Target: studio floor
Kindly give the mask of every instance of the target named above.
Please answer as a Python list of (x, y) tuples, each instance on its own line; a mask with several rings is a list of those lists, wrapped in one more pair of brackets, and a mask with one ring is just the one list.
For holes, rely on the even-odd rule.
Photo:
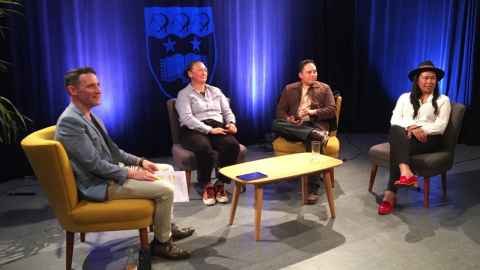
[[(387, 140), (384, 134), (345, 134), (340, 137), (342, 144), (341, 158), (345, 160), (344, 164), (335, 170), (335, 201), (337, 218), (331, 220), (323, 188), (320, 202), (315, 205), (302, 206), (296, 180), (265, 186), (264, 207), (262, 214), (262, 241), (254, 241), (254, 228), (253, 189), (248, 185), (246, 193), (241, 194), (234, 225), (227, 226), (231, 204), (207, 207), (203, 205), (198, 195), (191, 192), (191, 202), (176, 204), (174, 212), (177, 224), (194, 226), (197, 232), (191, 237), (178, 242), (179, 246), (192, 250), (192, 258), (184, 261), (153, 260), (151, 269), (337, 269), (437, 269), (480, 269), (480, 146), (457, 145), (454, 168), (448, 172), (448, 197), (443, 199), (438, 176), (431, 180), (430, 209), (423, 208), (423, 193), (415, 190), (401, 190), (394, 214), (382, 217), (377, 214), (377, 202), (386, 185), (388, 174), (387, 169), (379, 168), (373, 194), (367, 191), (371, 165), (367, 156), (369, 146)], [(4, 182), (0, 187), (0, 269), (65, 269), (65, 235), (54, 216), (43, 193), (33, 177), (27, 177)], [(77, 235), (73, 257), (73, 269), (126, 269), (128, 254), (137, 250), (139, 243), (137, 230), (86, 234), (86, 242), (81, 243)], [(248, 147), (248, 160), (272, 156), (272, 149), (267, 145), (253, 145)], [(35, 192), (34, 196), (9, 196), (13, 192)], [(159, 162), (171, 163), (171, 159), (166, 157), (153, 159)]]

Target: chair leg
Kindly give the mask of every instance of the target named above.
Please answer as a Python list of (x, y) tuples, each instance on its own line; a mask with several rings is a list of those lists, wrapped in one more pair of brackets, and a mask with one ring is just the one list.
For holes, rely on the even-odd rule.
[(191, 188), (191, 183), (192, 171), (190, 170), (186, 170), (186, 175), (187, 187), (189, 193)]
[(139, 229), (140, 244), (141, 248), (145, 251), (147, 251), (149, 250), (148, 235), (148, 229), (146, 228), (143, 228)]
[(429, 177), (424, 177), (424, 208), (429, 208), (429, 197), (430, 185), (430, 181)]
[(370, 177), (369, 185), (368, 190), (370, 192), (372, 192), (373, 187), (378, 168), (378, 165), (374, 164), (372, 164), (371, 172)]
[(445, 172), (446, 173), (442, 173), (441, 177), (442, 183), (442, 189), (444, 198), (448, 197), (447, 196), (447, 173)]
[(74, 232), (72, 232), (66, 231), (66, 270), (71, 270), (72, 268), (72, 260), (74, 244)]
[(85, 242), (86, 233), (85, 232), (81, 232), (80, 234), (80, 238), (81, 242)]

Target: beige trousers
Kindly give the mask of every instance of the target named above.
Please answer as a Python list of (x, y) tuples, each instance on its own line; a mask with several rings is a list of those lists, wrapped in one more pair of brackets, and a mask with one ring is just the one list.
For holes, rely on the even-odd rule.
[[(152, 181), (141, 181), (133, 179), (127, 179), (122, 186), (114, 182), (110, 182), (108, 188), (108, 200), (123, 199), (151, 199), (155, 201), (155, 209), (153, 222), (154, 228), (155, 238), (161, 242), (164, 242), (170, 239), (171, 233), (171, 222), (174, 192), (174, 187), (170, 182), (163, 179)], [(174, 170), (172, 166), (167, 164), (156, 164), (161, 171), (166, 171), (173, 172)]]

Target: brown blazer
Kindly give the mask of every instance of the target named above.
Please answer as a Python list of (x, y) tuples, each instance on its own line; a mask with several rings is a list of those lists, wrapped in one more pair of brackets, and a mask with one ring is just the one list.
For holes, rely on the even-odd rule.
[[(329, 130), (329, 119), (335, 118), (336, 108), (334, 97), (330, 87), (324, 83), (316, 81), (312, 85), (308, 90), (307, 94), (311, 96), (311, 109), (316, 109), (316, 113), (314, 116), (310, 116), (311, 121), (315, 127), (324, 130)], [(302, 90), (302, 86), (301, 82), (295, 82), (285, 86), (277, 106), (277, 111), (276, 115), (277, 119), (282, 119), (286, 120), (287, 116), (297, 115), (298, 107), (300, 102)]]

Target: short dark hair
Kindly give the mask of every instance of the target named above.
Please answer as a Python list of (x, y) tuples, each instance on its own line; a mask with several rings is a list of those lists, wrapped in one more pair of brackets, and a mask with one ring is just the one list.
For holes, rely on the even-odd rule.
[(79, 81), (79, 77), (83, 74), (96, 74), (96, 71), (91, 67), (87, 67), (82, 67), (73, 69), (66, 72), (64, 76), (64, 84), (65, 86), (72, 85), (77, 85)]
[(188, 72), (192, 70), (193, 66), (198, 63), (204, 63), (200, 60), (195, 60), (193, 61), (188, 64), (186, 69), (185, 70), (185, 75), (187, 78), (188, 80)]
[(298, 67), (298, 72), (301, 73), (306, 65), (311, 63), (315, 65), (315, 62), (311, 59), (305, 59), (301, 61), (300, 60)]

